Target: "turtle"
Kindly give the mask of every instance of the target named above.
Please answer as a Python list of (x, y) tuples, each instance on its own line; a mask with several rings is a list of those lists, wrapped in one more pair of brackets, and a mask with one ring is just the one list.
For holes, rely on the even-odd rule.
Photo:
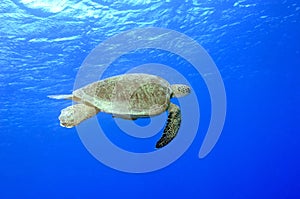
[(92, 117), (101, 112), (112, 114), (112, 116), (129, 120), (134, 120), (138, 118), (149, 117), (158, 115), (166, 111), (168, 112), (168, 118), (162, 135), (156, 144), (156, 149), (164, 147), (174, 139), (179, 129), (181, 122), (181, 111), (178, 105), (171, 102), (170, 99), (174, 97), (182, 97), (188, 95), (191, 91), (190, 86), (183, 84), (175, 84), (171, 85), (168, 81), (159, 76), (142, 73), (129, 73), (125, 74), (114, 76), (91, 83), (81, 88), (77, 89), (70, 94), (66, 95), (50, 95), (47, 97), (55, 99), (66, 99), (75, 101), (77, 103), (61, 110), (59, 118), (61, 127), (71, 128), (75, 126), (87, 119)]

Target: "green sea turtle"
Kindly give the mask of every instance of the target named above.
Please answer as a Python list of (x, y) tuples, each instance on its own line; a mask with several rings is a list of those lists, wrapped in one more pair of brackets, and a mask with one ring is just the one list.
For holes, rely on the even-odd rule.
[(168, 120), (162, 136), (156, 144), (156, 148), (160, 148), (168, 144), (176, 135), (179, 129), (181, 121), (181, 112), (178, 106), (170, 102), (170, 98), (175, 97), (181, 97), (190, 94), (190, 87), (182, 84), (175, 84), (171, 85), (164, 79), (158, 76), (140, 73), (134, 73), (115, 76), (89, 84), (72, 92), (72, 94), (66, 95), (51, 95), (47, 97), (58, 99), (69, 99), (77, 102), (77, 103), (62, 110), (59, 118), (61, 126), (70, 128), (95, 115), (100, 111), (112, 114), (115, 117), (132, 120), (142, 117), (148, 117), (158, 115), (168, 110)]

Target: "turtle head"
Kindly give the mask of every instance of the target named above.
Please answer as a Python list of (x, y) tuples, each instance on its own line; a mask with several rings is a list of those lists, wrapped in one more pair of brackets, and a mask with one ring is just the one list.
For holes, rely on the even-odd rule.
[(182, 84), (173, 84), (172, 86), (171, 84), (172, 92), (172, 97), (183, 97), (187, 95), (191, 92), (191, 88), (189, 86)]

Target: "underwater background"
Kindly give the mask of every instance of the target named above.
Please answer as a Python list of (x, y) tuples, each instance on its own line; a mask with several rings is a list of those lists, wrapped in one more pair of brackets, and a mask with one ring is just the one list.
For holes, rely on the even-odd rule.
[[(300, 137), (299, 133), (300, 111), (299, 73), (300, 61), (300, 2), (296, 0), (239, 0), (125, 0), (121, 1), (105, 0), (100, 1), (92, 0), (52, 0), (2, 0), (0, 6), (0, 198), (191, 198), (300, 198)], [(227, 111), (225, 124), (219, 140), (212, 151), (203, 159), (198, 159), (198, 153), (210, 121), (210, 102), (209, 95), (201, 76), (180, 58), (166, 55), (158, 50), (135, 52), (119, 59), (105, 72), (104, 77), (125, 73), (130, 68), (143, 63), (156, 62), (171, 66), (185, 76), (193, 87), (201, 106), (201, 118), (197, 135), (188, 150), (176, 161), (163, 169), (152, 172), (136, 174), (118, 171), (104, 165), (97, 160), (86, 150), (79, 137), (75, 128), (67, 129), (60, 126), (58, 118), (61, 109), (71, 105), (71, 101), (56, 101), (46, 97), (52, 94), (67, 94), (72, 92), (76, 75), (83, 61), (98, 44), (115, 35), (132, 29), (149, 27), (167, 28), (185, 34), (199, 43), (209, 54), (216, 64), (223, 78), (227, 99)], [(98, 117), (104, 127), (111, 130), (108, 134), (119, 146), (132, 150), (152, 145), (157, 138), (150, 138), (149, 141), (126, 140), (109, 115), (101, 113)], [(142, 120), (141, 125), (150, 121)], [(182, 118), (189, 121), (194, 118)]]

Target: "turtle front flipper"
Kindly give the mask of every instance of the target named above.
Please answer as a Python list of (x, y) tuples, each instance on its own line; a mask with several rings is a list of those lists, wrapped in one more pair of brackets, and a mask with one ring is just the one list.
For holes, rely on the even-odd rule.
[(97, 114), (100, 110), (94, 107), (83, 104), (77, 104), (70, 106), (62, 110), (60, 116), (59, 115), (60, 125), (67, 128), (71, 128), (77, 125), (83, 121)]
[(156, 144), (156, 148), (161, 148), (165, 146), (173, 140), (177, 134), (178, 131), (181, 123), (181, 112), (178, 106), (172, 103), (170, 103), (168, 110), (168, 117), (167, 124), (165, 128), (162, 136)]

